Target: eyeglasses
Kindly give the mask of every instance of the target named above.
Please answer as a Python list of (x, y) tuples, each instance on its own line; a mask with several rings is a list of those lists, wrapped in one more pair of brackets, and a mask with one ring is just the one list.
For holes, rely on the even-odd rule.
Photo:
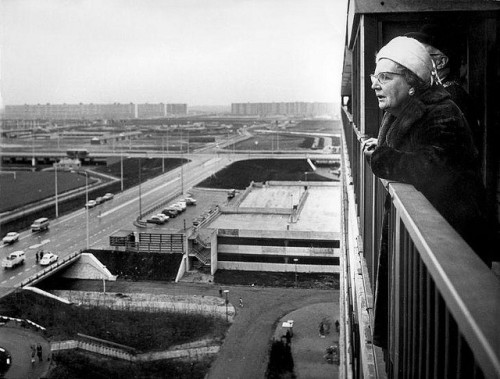
[(392, 75), (402, 75), (404, 74), (393, 72), (381, 72), (377, 74), (370, 74), (370, 79), (371, 77), (372, 84), (375, 84), (375, 81), (377, 81), (381, 84), (385, 84), (391, 80), (393, 79)]

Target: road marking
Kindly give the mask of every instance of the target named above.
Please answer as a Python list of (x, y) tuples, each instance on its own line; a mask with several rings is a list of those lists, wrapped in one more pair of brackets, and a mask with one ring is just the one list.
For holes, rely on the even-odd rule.
[(31, 270), (31, 269), (32, 268), (28, 268), (23, 271), (27, 272)]
[[(137, 198), (134, 198), (112, 209), (101, 214), (101, 217), (107, 216), (109, 214), (113, 213), (118, 210), (135, 202), (137, 202)], [(155, 188), (141, 195), (143, 197), (162, 189), (167, 186), (179, 180), (179, 178), (176, 178)]]
[(15, 278), (15, 276), (13, 276), (8, 279), (9, 280), (11, 280)]
[(0, 283), (3, 284), (4, 284), (8, 281), (6, 280), (5, 280)]

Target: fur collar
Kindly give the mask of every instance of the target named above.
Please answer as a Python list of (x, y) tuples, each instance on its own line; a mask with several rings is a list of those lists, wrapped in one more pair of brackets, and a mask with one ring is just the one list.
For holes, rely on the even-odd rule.
[(413, 96), (404, 108), (399, 116), (396, 117), (386, 112), (383, 118), (381, 127), (379, 133), (379, 144), (394, 147), (398, 145), (401, 140), (419, 119), (423, 118), (429, 106), (441, 102), (450, 96), (448, 92), (441, 86), (432, 86), (421, 94), (420, 96)]

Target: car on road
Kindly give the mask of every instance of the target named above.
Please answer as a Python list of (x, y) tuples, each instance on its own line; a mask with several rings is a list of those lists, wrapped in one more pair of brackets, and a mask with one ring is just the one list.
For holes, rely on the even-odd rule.
[(48, 252), (44, 254), (40, 261), (40, 264), (44, 266), (49, 265), (56, 262), (58, 260), (58, 256), (52, 253)]
[(9, 232), (2, 240), (4, 244), (12, 244), (19, 240), (19, 236), (21, 235), (17, 232)]
[(102, 197), (98, 197), (95, 199), (96, 205), (98, 205), (104, 203), (105, 199)]
[(166, 221), (162, 218), (159, 217), (155, 215), (146, 220), (147, 223), (159, 224), (160, 225), (165, 223)]
[(45, 217), (44, 217), (36, 219), (32, 224), (31, 227), (32, 232), (34, 232), (46, 230), (49, 228), (49, 219)]
[(92, 208), (96, 206), (97, 204), (95, 200), (90, 200), (85, 204), (85, 208)]
[(16, 251), (11, 253), (7, 256), (7, 257), (2, 260), (2, 266), (4, 269), (13, 268), (19, 265), (20, 265), (24, 264), (25, 259), (25, 255), (24, 251)]
[(106, 201), (110, 200), (114, 198), (114, 194), (110, 193), (106, 193), (103, 197), (104, 200)]
[(236, 194), (236, 190), (234, 189), (230, 189), (227, 193), (227, 197), (230, 198), (234, 198)]

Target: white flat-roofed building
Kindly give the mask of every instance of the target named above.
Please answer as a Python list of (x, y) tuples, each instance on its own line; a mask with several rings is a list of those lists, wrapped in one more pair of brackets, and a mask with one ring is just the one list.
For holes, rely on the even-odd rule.
[(197, 237), (191, 241), (199, 252), (207, 257), (210, 252), (210, 262), (212, 274), (221, 269), (228, 270), (290, 272), (331, 273), (340, 272), (341, 200), (341, 187), (339, 182), (268, 182), (264, 184), (253, 184), (239, 193), (229, 206), (222, 206), (216, 215), (212, 216), (210, 221), (203, 223)]

